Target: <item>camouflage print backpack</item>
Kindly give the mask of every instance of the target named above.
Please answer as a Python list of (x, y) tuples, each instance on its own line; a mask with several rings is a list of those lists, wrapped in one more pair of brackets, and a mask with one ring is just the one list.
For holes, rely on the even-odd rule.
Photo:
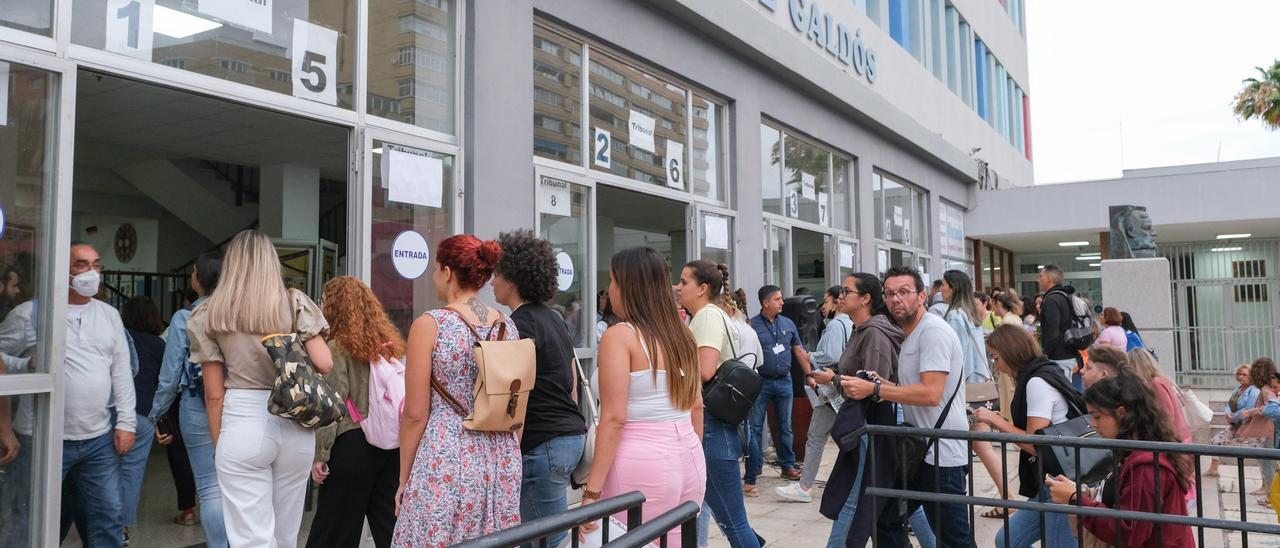
[(336, 422), (345, 416), (344, 401), (327, 383), (313, 365), (296, 333), (267, 335), (261, 339), (278, 372), (268, 402), (268, 411), (272, 414), (293, 421), (306, 428), (319, 428)]

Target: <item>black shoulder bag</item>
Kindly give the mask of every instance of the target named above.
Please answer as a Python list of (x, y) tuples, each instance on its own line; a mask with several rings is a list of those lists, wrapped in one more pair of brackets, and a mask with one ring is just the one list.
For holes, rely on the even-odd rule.
[(720, 364), (711, 380), (702, 385), (704, 409), (716, 418), (730, 426), (736, 426), (742, 423), (749, 415), (762, 388), (762, 379), (753, 367), (746, 365), (736, 353), (732, 340), (732, 333), (723, 313), (721, 313), (732, 352), (734, 356)]
[[(1076, 448), (1060, 446), (1036, 445), (1037, 455), (1041, 460), (1044, 473), (1055, 476), (1061, 474), (1080, 484), (1091, 484), (1103, 479), (1113, 471), (1113, 453), (1110, 449), (1094, 448), (1079, 448), (1078, 462)], [(1086, 438), (1096, 438), (1098, 433), (1090, 426), (1091, 418), (1085, 409), (1080, 408), (1073, 399), (1064, 395), (1064, 399), (1075, 416), (1064, 422), (1046, 427), (1036, 432), (1041, 435)], [(1061, 393), (1061, 388), (1054, 386)]]
[[(918, 436), (905, 436), (900, 439), (900, 453), (902, 457), (898, 462), (897, 477), (913, 478), (928, 452), (938, 442), (938, 438)], [(941, 428), (948, 415), (960, 388), (964, 383), (964, 378), (958, 378), (956, 387), (947, 402), (942, 413), (932, 428), (936, 430)], [(915, 427), (910, 423), (904, 422), (903, 426)]]

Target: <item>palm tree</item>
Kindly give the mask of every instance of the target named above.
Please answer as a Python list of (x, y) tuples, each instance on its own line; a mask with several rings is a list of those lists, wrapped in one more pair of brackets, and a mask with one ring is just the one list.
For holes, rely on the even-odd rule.
[(1280, 58), (1268, 68), (1256, 67), (1261, 76), (1260, 78), (1248, 78), (1242, 81), (1245, 85), (1235, 98), (1233, 110), (1241, 119), (1246, 120), (1256, 117), (1260, 119), (1265, 126), (1271, 129), (1280, 129)]

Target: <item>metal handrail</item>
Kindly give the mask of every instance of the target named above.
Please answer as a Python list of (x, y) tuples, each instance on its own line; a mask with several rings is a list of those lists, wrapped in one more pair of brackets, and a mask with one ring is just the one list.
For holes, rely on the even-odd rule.
[(642, 506), (646, 499), (642, 492), (633, 491), (628, 493), (605, 499), (561, 513), (541, 518), (454, 545), (455, 548), (506, 548), (536, 541), (538, 546), (546, 547), (548, 537), (568, 530), (573, 537), (573, 547), (577, 546), (577, 532), (581, 525), (603, 519), (602, 533), (607, 539), (609, 527), (607, 517), (619, 512), (627, 511), (627, 530), (641, 528)]
[(607, 543), (608, 547), (629, 548), (638, 548), (646, 545), (655, 540), (659, 540), (659, 547), (667, 548), (667, 533), (680, 526), (681, 546), (688, 547), (697, 546), (697, 516), (700, 509), (696, 503), (687, 501), (636, 528), (629, 528), (629, 531), (620, 537)]

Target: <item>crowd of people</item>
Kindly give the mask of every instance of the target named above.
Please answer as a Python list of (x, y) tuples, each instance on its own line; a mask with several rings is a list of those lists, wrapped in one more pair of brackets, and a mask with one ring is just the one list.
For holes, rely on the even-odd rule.
[[(728, 267), (701, 259), (682, 266), (675, 286), (666, 259), (651, 248), (630, 248), (611, 257), (607, 289), (597, 296), (597, 371), (584, 383), (571, 328), (551, 303), (557, 294), (557, 261), (551, 244), (527, 231), (506, 232), (493, 242), (463, 234), (437, 244), (430, 272), (438, 307), (416, 318), (406, 336), (392, 324), (372, 290), (356, 277), (342, 276), (325, 283), (321, 305), (283, 284), (277, 253), (266, 234), (248, 229), (231, 240), (224, 254), (201, 255), (192, 266), (190, 303), (164, 324), (154, 302), (139, 296), (117, 311), (101, 300), (99, 252), (83, 243), (71, 245), (63, 420), (63, 536), (75, 525), (87, 546), (127, 546), (152, 442), (165, 446), (179, 496), (176, 524), (201, 525), (208, 546), (296, 546), (309, 480), (319, 486), (307, 546), (357, 546), (366, 522), (376, 546), (446, 546), (567, 510), (570, 490), (580, 488), (583, 506), (630, 490), (645, 493), (644, 516), (656, 516), (688, 500), (701, 506), (698, 543), (704, 546), (713, 521), (734, 548), (764, 546), (748, 517), (746, 498), (757, 496), (769, 448), (785, 484), (775, 496), (809, 504), (829, 438), (839, 452), (817, 510), (833, 521), (828, 546), (865, 546), (873, 533), (885, 545), (908, 546), (909, 531), (922, 546), (977, 546), (968, 508), (959, 504), (868, 497), (868, 486), (966, 495), (973, 450), (1004, 498), (1012, 497), (1002, 456), (990, 444), (940, 438), (910, 449), (850, 434), (869, 424), (1031, 434), (1084, 417), (1102, 438), (1186, 443), (1193, 439), (1180, 394), (1125, 312), (1104, 307), (1097, 321), (1053, 265), (1040, 270), (1038, 295), (1024, 301), (1012, 288), (978, 292), (965, 272), (949, 270), (929, 288), (920, 272), (907, 267), (850, 275), (822, 294), (817, 342), (808, 349), (798, 319), (786, 315), (782, 288), (768, 284), (756, 291), (758, 314), (749, 315), (746, 290), (733, 290)], [(1197, 495), (1188, 457), (1117, 451), (1118, 474), (1079, 490), (1060, 470), (1043, 469), (1035, 445), (1018, 444), (1015, 494), (1028, 500), (1184, 515)], [(522, 420), (508, 432), (472, 426), (481, 342), (531, 339), (535, 379)], [(262, 341), (292, 333), (308, 363), (342, 403), (342, 419), (319, 427), (271, 411), (269, 401), (282, 369)], [(1280, 376), (1270, 358), (1237, 369), (1238, 386), (1225, 410), (1232, 425), (1213, 443), (1273, 447), (1280, 414)], [(1050, 546), (1076, 545), (1077, 524), (1065, 514), (993, 508), (983, 516), (1008, 519), (995, 544), (1030, 547), (1044, 535)], [(1085, 517), (1080, 525), (1087, 542), (1194, 546), (1188, 527)], [(31, 402), (0, 400), (0, 461), (12, 476), (31, 475)], [(33, 304), (15, 305), (0, 325), (0, 357), (7, 372), (26, 369), (36, 345)], [(703, 402), (704, 390), (729, 369), (746, 365), (759, 377), (758, 392), (739, 415)], [(814, 403), (802, 460), (793, 447), (793, 375), (801, 375)], [(24, 546), (30, 501), (4, 501), (0, 546)], [(583, 417), (582, 401), (599, 402), (598, 417)], [(1261, 461), (1264, 481), (1275, 475), (1273, 462)], [(549, 540), (552, 547), (567, 542), (563, 532)], [(497, 303), (480, 298), (487, 285)]]

